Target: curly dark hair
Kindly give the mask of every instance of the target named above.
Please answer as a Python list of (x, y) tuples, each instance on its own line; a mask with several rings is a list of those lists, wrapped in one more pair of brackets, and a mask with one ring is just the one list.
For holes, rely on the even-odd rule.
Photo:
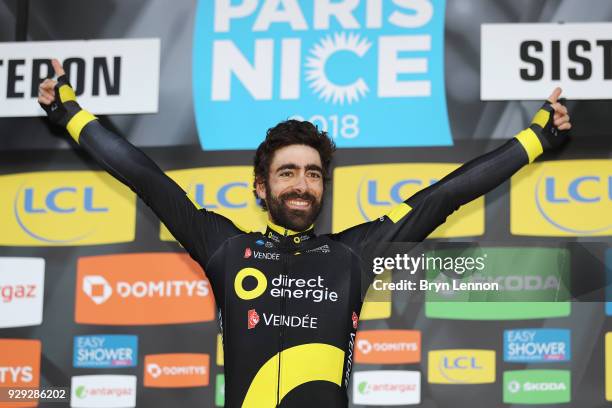
[(308, 121), (286, 120), (267, 130), (265, 139), (259, 146), (256, 151), (254, 158), (254, 171), (253, 192), (256, 199), (264, 210), (268, 210), (265, 200), (259, 200), (256, 190), (256, 185), (262, 182), (267, 183), (269, 175), (270, 165), (276, 151), (281, 148), (291, 145), (299, 144), (309, 146), (317, 150), (320, 156), (323, 170), (324, 186), (328, 183), (330, 179), (328, 172), (332, 158), (336, 148), (335, 144), (325, 131), (319, 131), (317, 127)]

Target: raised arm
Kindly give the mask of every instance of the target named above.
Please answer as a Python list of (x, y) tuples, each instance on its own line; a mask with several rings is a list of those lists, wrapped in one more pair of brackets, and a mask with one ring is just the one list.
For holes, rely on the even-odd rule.
[(534, 160), (544, 151), (553, 149), (563, 144), (567, 137), (567, 132), (571, 127), (567, 110), (564, 106), (557, 102), (562, 90), (557, 87), (534, 117), (530, 126), (496, 149), (466, 163), (436, 183), (415, 194), (397, 206), (385, 216), (376, 221), (359, 225), (334, 236), (352, 247), (362, 247), (370, 243), (395, 241), (420, 242), (445, 221), (447, 217), (463, 205), (486, 193), (509, 178), (521, 168)]
[(39, 102), (52, 122), (66, 128), (73, 139), (97, 161), (99, 165), (132, 190), (151, 208), (174, 236), (185, 248), (194, 259), (205, 265), (211, 255), (222, 242), (230, 236), (239, 234), (240, 230), (224, 217), (198, 208), (186, 195), (184, 191), (170, 178), (147, 156), (140, 150), (121, 137), (111, 132), (102, 126), (96, 117), (78, 105), (75, 94), (67, 80), (65, 73), (58, 60), (51, 61), (59, 81), (47, 79), (40, 86)]

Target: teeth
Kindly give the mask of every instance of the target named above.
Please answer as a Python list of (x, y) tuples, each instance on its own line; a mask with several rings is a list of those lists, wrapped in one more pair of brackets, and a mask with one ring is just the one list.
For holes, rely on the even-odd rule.
[(295, 206), (299, 206), (303, 207), (308, 206), (309, 203), (307, 201), (297, 200), (292, 200), (288, 201), (289, 204)]

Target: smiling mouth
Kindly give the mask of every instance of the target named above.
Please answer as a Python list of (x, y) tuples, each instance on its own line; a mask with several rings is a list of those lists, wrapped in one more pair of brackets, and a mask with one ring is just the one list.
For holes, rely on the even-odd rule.
[(298, 209), (302, 210), (304, 209), (308, 209), (311, 205), (309, 201), (300, 199), (289, 199), (285, 201), (285, 205), (291, 209)]

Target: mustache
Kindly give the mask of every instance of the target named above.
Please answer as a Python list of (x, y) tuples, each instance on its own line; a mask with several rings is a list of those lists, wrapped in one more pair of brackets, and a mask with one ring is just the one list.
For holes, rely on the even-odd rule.
[(288, 200), (295, 199), (299, 199), (307, 201), (312, 204), (316, 202), (316, 198), (311, 194), (307, 192), (301, 193), (302, 194), (295, 192), (288, 192), (290, 193), (286, 193), (279, 196), (279, 199), (283, 201), (284, 202)]

